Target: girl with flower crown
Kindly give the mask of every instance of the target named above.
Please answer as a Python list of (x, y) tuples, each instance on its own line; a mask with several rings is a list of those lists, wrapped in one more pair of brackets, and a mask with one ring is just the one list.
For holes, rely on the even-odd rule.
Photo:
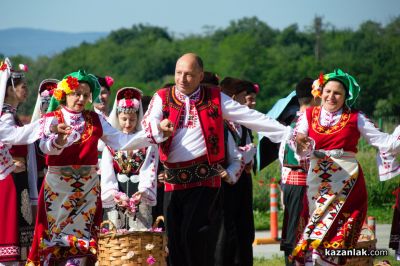
[[(123, 151), (114, 149), (108, 146), (103, 151), (101, 166), (101, 192), (104, 211), (104, 220), (111, 220), (118, 229), (126, 229), (132, 231), (150, 230), (152, 223), (151, 207), (156, 205), (157, 193), (157, 177), (158, 155), (157, 147), (153, 145), (146, 148)], [(141, 100), (142, 92), (135, 88), (127, 87), (121, 89), (117, 92), (113, 108), (109, 118), (111, 125), (120, 130), (125, 134), (130, 135), (141, 130), (141, 120), (143, 116), (142, 105)], [(119, 207), (124, 206), (128, 206), (131, 201), (131, 211)], [(134, 204), (140, 202), (137, 207), (136, 213)]]
[(58, 84), (52, 96), (45, 122), (44, 129), (52, 127), (53, 124), (64, 123), (70, 127), (70, 134), (45, 134), (40, 142), (40, 148), (46, 155), (48, 170), (39, 195), (38, 217), (32, 247), (28, 257), (27, 265), (73, 265), (93, 265), (96, 259), (97, 239), (98, 228), (101, 218), (100, 181), (96, 173), (97, 157), (97, 144), (100, 139), (115, 150), (120, 150), (124, 145), (128, 149), (144, 147), (149, 144), (147, 137), (142, 131), (131, 135), (124, 134), (112, 127), (103, 117), (92, 111), (85, 110), (85, 106), (90, 102), (97, 99), (100, 87), (96, 77), (83, 71), (83, 69), (65, 76)]
[(310, 165), (307, 178), (307, 191), (310, 217), (302, 236), (293, 252), (294, 259), (300, 264), (313, 265), (343, 265), (347, 262), (345, 257), (331, 256), (324, 251), (328, 250), (356, 248), (357, 243), (367, 210), (367, 195), (365, 182), (362, 170), (356, 158), (358, 140), (362, 136), (372, 145), (388, 152), (399, 153), (400, 139), (399, 141), (400, 129), (391, 135), (382, 132), (361, 112), (352, 108), (360, 92), (360, 87), (352, 76), (339, 69), (322, 76), (313, 83), (313, 96), (322, 98), (322, 105), (308, 108), (304, 114), (300, 117), (296, 125), (297, 154), (303, 157), (310, 156)]

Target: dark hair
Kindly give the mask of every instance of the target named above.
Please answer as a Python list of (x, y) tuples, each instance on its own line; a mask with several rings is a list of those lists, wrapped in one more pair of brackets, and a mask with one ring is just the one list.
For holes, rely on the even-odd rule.
[(231, 97), (234, 95), (236, 95), (246, 90), (247, 83), (246, 82), (239, 79), (234, 78), (230, 77), (226, 77), (220, 82), (221, 91)]
[(254, 83), (246, 80), (242, 80), (239, 85), (240, 86), (244, 87), (245, 90), (247, 95), (251, 93), (256, 93), (257, 95), (257, 92), (255, 88)]
[(296, 86), (296, 95), (298, 99), (305, 98), (313, 98), (313, 97), (312, 93), (311, 95), (312, 85), (314, 81), (312, 78), (306, 77), (299, 81)]
[(106, 81), (105, 77), (101, 77), (96, 75), (96, 77), (101, 87), (105, 87), (109, 92), (110, 90), (110, 88), (107, 82)]
[(144, 95), (146, 96), (142, 96), (141, 100), (142, 104), (143, 112), (144, 114), (147, 110), (149, 105), (152, 98), (152, 96), (150, 96)]
[(201, 82), (200, 83), (204, 85), (213, 85), (218, 86), (219, 84), (219, 79), (217, 75), (215, 73), (207, 71), (204, 71), (204, 76)]
[(13, 86), (14, 83), (14, 87), (15, 87), (22, 83), (26, 81), (24, 77), (20, 77), (16, 78), (9, 77), (6, 84), (6, 88), (5, 97), (9, 96), (8, 95), (7, 93), (7, 89), (9, 86)]

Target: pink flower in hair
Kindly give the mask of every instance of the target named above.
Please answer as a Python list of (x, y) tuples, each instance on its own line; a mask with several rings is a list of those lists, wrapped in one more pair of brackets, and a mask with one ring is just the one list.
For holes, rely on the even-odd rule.
[(256, 94), (258, 94), (260, 90), (259, 85), (255, 83), (254, 82), (253, 86)]
[(114, 83), (114, 79), (110, 76), (105, 76), (105, 80), (108, 86), (111, 87)]

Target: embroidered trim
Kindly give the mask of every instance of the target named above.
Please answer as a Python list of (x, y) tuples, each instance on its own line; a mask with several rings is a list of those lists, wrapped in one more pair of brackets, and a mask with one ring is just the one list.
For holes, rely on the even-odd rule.
[(311, 121), (312, 129), (316, 132), (322, 134), (332, 134), (336, 133), (340, 131), (346, 126), (349, 121), (351, 116), (351, 112), (349, 108), (343, 108), (343, 111), (341, 116), (338, 122), (334, 125), (330, 127), (322, 126), (319, 121), (320, 119), (321, 112), (321, 108), (319, 105), (318, 107), (314, 107), (312, 111), (312, 117)]
[[(86, 110), (82, 112), (82, 113), (85, 123), (84, 129), (81, 135), (81, 138), (72, 144), (78, 144), (86, 142), (92, 135), (93, 131), (93, 120), (90, 111), (86, 111)], [(65, 123), (63, 115), (60, 109), (55, 111), (54, 110), (54, 115), (60, 123)]]
[(0, 258), (3, 257), (15, 256), (19, 256), (20, 254), (20, 248), (17, 246), (3, 246), (5, 247), (0, 247)]

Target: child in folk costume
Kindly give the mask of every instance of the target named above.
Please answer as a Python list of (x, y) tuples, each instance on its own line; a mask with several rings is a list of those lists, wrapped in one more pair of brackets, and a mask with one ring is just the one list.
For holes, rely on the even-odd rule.
[[(156, 147), (153, 145), (146, 148), (123, 151), (115, 150), (108, 146), (104, 149), (101, 164), (101, 189), (103, 207), (105, 211), (103, 219), (107, 220), (111, 220), (118, 229), (122, 228), (134, 231), (147, 230), (151, 228), (152, 222), (152, 206), (155, 206), (157, 201), (157, 178), (158, 152)], [(141, 102), (142, 92), (135, 88), (127, 87), (120, 89), (117, 93), (113, 108), (109, 118), (111, 125), (129, 135), (141, 130), (141, 120), (143, 116), (142, 106)], [(123, 193), (136, 201), (141, 200), (135, 215), (127, 215), (124, 211), (116, 209), (115, 197)]]
[(359, 139), (362, 135), (369, 144), (387, 152), (397, 152), (400, 145), (399, 135), (383, 133), (361, 112), (351, 108), (360, 92), (360, 87), (354, 78), (348, 74), (339, 69), (331, 73), (324, 75), (314, 82), (312, 94), (316, 97), (321, 97), (323, 105), (308, 108), (298, 121), (296, 127), (297, 152), (301, 155), (311, 155), (307, 181), (308, 187), (307, 191), (310, 217), (303, 234), (293, 252), (296, 261), (308, 265), (343, 265), (347, 262), (345, 257), (329, 256), (323, 251), (327, 249), (350, 249), (355, 248), (367, 212), (367, 193), (363, 173), (355, 156)]
[[(45, 79), (40, 83), (38, 91), (38, 95), (37, 99), (31, 119), (31, 123), (36, 121), (45, 115), (49, 106), (50, 100), (55, 88), (57, 87), (59, 80), (55, 79)], [(29, 154), (32, 154), (36, 159), (36, 164), (28, 162), (30, 170), (37, 172), (37, 185), (39, 192), (43, 182), (46, 171), (47, 173), (47, 168), (45, 164), (45, 156), (41, 150), (40, 151), (39, 145), (40, 141), (39, 140), (34, 143), (34, 145), (29, 145), (28, 150)]]
[(128, 148), (139, 148), (148, 145), (147, 137), (142, 131), (132, 135), (126, 135), (115, 129), (101, 116), (92, 111), (85, 110), (85, 106), (91, 99), (96, 100), (98, 96), (100, 87), (95, 76), (80, 70), (67, 75), (59, 82), (50, 102), (49, 111), (46, 115), (45, 131), (54, 124), (63, 123), (68, 124), (71, 130), (70, 134), (45, 134), (40, 143), (40, 147), (47, 156), (46, 161), (48, 169), (39, 197), (38, 215), (32, 247), (28, 258), (27, 265), (71, 265), (71, 263), (79, 265), (93, 265), (96, 259), (97, 237), (98, 228), (101, 218), (100, 181), (96, 173), (97, 157), (97, 143), (100, 138), (108, 145), (117, 150), (124, 145)]

